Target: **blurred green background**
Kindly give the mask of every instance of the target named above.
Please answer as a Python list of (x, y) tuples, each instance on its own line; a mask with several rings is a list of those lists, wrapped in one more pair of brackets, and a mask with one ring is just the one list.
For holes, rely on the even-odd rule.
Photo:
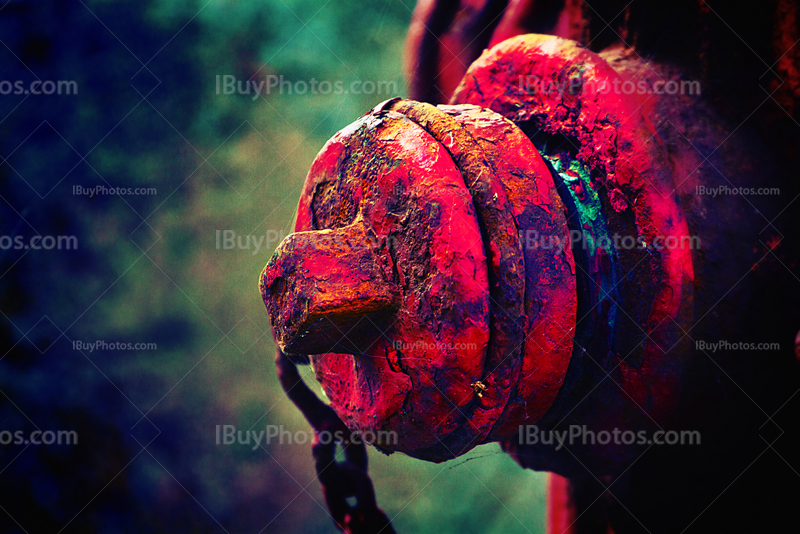
[[(0, 8), (0, 81), (76, 81), (78, 94), (0, 94), (0, 212), (3, 236), (76, 236), (78, 250), (0, 249), (0, 422), (0, 430), (77, 430), (78, 446), (0, 445), (0, 531), (11, 532), (335, 532), (315, 477), (309, 445), (273, 443), (264, 447), (216, 444), (217, 424), (259, 431), (278, 424), (293, 432), (309, 428), (276, 383), (268, 319), (257, 289), (257, 277), (280, 238), (289, 233), (305, 172), (326, 140), (375, 104), (405, 91), (402, 67), (404, 37), (414, 8), (412, 0), (368, 2), (129, 0), (42, 1), (10, 0)], [(544, 474), (522, 470), (493, 443), (440, 466), (370, 450), (371, 470), (379, 503), (400, 532), (535, 533), (544, 532)], [(312, 79), (343, 83), (341, 94), (280, 94), (217, 94), (218, 75), (259, 82), (278, 75), (295, 87)], [(93, 187), (155, 188), (155, 194), (81, 195), (75, 191)], [(150, 350), (89, 349), (78, 343), (155, 343)], [(223, 236), (234, 235), (251, 248), (225, 248)], [(345, 93), (355, 80), (363, 87), (368, 94)]]

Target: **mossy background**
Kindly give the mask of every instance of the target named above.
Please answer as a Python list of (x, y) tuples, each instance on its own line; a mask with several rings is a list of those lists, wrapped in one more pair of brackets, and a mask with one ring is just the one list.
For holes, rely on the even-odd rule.
[[(78, 95), (0, 95), (0, 235), (75, 235), (79, 250), (0, 250), (0, 430), (77, 430), (78, 446), (0, 445), (0, 532), (254, 532), (334, 532), (315, 476), (308, 445), (272, 444), (259, 449), (215, 443), (216, 424), (259, 431), (269, 424), (295, 431), (309, 428), (276, 383), (268, 319), (257, 291), (257, 276), (277, 243), (250, 250), (217, 248), (217, 231), (233, 230), (239, 237), (288, 234), (305, 172), (326, 140), (375, 104), (395, 94), (216, 95), (216, 76), (260, 80), (272, 73), (287, 80), (394, 81), (400, 94), (406, 94), (402, 69), (404, 39), (414, 5), (411, 0), (368, 2), (129, 0), (11, 0), (0, 7), (0, 81), (76, 80)], [(441, 466), (370, 450), (371, 470), (379, 502), (401, 532), (536, 533), (544, 531), (544, 474), (522, 470), (493, 443)], [(74, 196), (73, 186), (155, 187), (157, 195)], [(73, 341), (157, 344), (155, 351), (75, 350)]]

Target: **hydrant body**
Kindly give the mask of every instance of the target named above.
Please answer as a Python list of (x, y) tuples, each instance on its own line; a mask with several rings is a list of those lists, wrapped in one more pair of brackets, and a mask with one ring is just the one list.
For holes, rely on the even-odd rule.
[[(677, 10), (669, 3), (613, 6), (511, 2), (500, 19), (491, 11), (502, 2), (454, 3), (420, 1), (409, 35), (411, 90), (414, 98), (451, 104), (438, 107), (394, 99), (381, 104), (326, 145), (309, 174), (299, 207), (295, 234), (282, 244), (262, 275), (261, 290), (271, 316), (277, 344), (296, 362), (311, 362), (337, 416), (385, 452), (398, 451), (435, 462), (451, 458), (482, 442), (497, 441), (523, 467), (558, 473), (550, 487), (548, 529), (553, 532), (679, 532), (685, 530), (785, 530), (796, 501), (796, 466), (798, 365), (792, 352), (798, 327), (797, 248), (796, 123), (797, 85), (796, 6), (790, 2), (740, 13), (740, 25), (729, 24), (731, 12), (703, 3)], [(746, 58), (769, 42), (741, 38), (740, 31), (753, 21), (753, 35), (767, 35), (774, 15), (774, 65), (763, 75), (762, 57)], [(585, 44), (537, 34), (505, 39), (541, 27), (547, 19), (555, 24), (550, 31)], [(693, 443), (655, 443), (666, 433), (697, 438)], [(652, 91), (678, 84), (697, 84), (697, 93)], [(662, 25), (673, 17), (692, 32), (669, 32)], [(613, 30), (614, 23), (635, 32), (634, 37)], [(744, 351), (768, 342), (781, 348)], [(562, 13), (552, 20), (541, 15), (552, 8)], [(290, 396), (300, 387), (283, 384)]]
[[(597, 56), (562, 39), (528, 35), (508, 41), (474, 64), (452, 101), (458, 105), (438, 107), (399, 99), (387, 101), (335, 136), (321, 151), (308, 175), (299, 204), (295, 232), (280, 247), (262, 274), (261, 286), (279, 344), (286, 353), (309, 354), (323, 389), (345, 424), (369, 437), (377, 447), (435, 461), (452, 458), (483, 442), (510, 440), (521, 426), (540, 422), (574, 384), (566, 381), (568, 369), (595, 366), (618, 375), (628, 401), (609, 398), (603, 422), (641, 420), (641, 405), (660, 421), (668, 420), (681, 369), (680, 328), (691, 315), (693, 271), (688, 228), (676, 199), (665, 154), (652, 127), (635, 105), (603, 90), (620, 77)], [(558, 93), (520, 91), (513, 83), (521, 73), (556, 83), (571, 79), (572, 89)], [(610, 447), (605, 460), (624, 461), (627, 451)], [(630, 309), (636, 320), (623, 318)]]

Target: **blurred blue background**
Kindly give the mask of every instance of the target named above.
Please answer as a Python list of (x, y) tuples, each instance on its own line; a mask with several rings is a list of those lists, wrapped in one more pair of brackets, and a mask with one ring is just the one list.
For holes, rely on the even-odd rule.
[[(257, 277), (280, 238), (289, 233), (305, 172), (326, 140), (375, 104), (406, 91), (402, 68), (404, 39), (414, 6), (412, 0), (367, 2), (131, 0), (9, 0), (0, 7), (0, 153), (0, 323), (0, 431), (76, 431), (78, 445), (0, 444), (0, 532), (202, 533), (209, 532), (333, 532), (306, 444), (218, 445), (217, 425), (260, 431), (274, 424), (293, 432), (309, 428), (276, 383), (268, 319), (257, 289)], [(370, 450), (371, 470), (380, 504), (400, 532), (537, 533), (544, 530), (544, 474), (522, 470), (493, 443), (440, 466)], [(287, 83), (256, 94), (226, 94), (225, 81), (258, 83), (281, 79)], [(35, 236), (76, 239), (77, 247), (25, 248)], [(82, 194), (97, 187), (131, 189), (120, 194)], [(139, 349), (119, 350), (117, 343), (145, 344)], [(234, 235), (242, 246), (228, 247)]]

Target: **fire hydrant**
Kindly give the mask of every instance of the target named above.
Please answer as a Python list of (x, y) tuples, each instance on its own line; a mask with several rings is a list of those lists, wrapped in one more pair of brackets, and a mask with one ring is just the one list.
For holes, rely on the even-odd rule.
[[(616, 476), (640, 456), (643, 448), (620, 442), (577, 444), (568, 451), (525, 442), (525, 428), (552, 430), (569, 418), (589, 429), (626, 428), (654, 431), (673, 424), (691, 356), (689, 332), (706, 316), (695, 317), (696, 271), (717, 260), (711, 253), (699, 268), (703, 235), (697, 234), (696, 213), (687, 217), (676, 179), (676, 165), (641, 102), (615, 89), (629, 81), (600, 56), (565, 38), (526, 34), (503, 41), (472, 63), (448, 105), (439, 106), (395, 98), (380, 104), (330, 140), (315, 159), (301, 193), (294, 233), (282, 242), (260, 276), (260, 290), (272, 322), (284, 388), (303, 390), (304, 412), (316, 429), (331, 418), (386, 453), (399, 451), (435, 463), (459, 456), (482, 443), (498, 441), (521, 465), (577, 478), (585, 468), (594, 476)], [(370, 485), (365, 509), (341, 507), (334, 519), (345, 531), (366, 522), (385, 528), (389, 521), (376, 509)], [(331, 406), (313, 403), (289, 363), (310, 363)], [(367, 462), (360, 455), (355, 462), (363, 484)], [(716, 229), (705, 234), (714, 245), (723, 241)]]
[[(663, 352), (679, 341), (679, 325), (692, 301), (692, 261), (687, 247), (655, 248), (662, 242), (689, 243), (688, 229), (672, 192), (665, 156), (649, 122), (632, 106), (625, 106), (602, 88), (612, 86), (618, 75), (600, 59), (571, 42), (551, 37), (527, 36), (510, 40), (476, 63), (449, 107), (396, 99), (383, 103), (330, 140), (314, 161), (302, 192), (294, 234), (283, 241), (261, 275), (261, 289), (280, 349), (289, 354), (309, 355), (318, 378), (333, 407), (348, 427), (373, 437), (377, 447), (437, 462), (460, 455), (479, 443), (511, 439), (521, 425), (537, 423), (550, 410), (563, 387), (570, 363), (577, 364), (590, 347), (598, 363), (619, 370), (629, 396), (657, 413), (669, 414), (669, 396), (678, 379), (674, 353)], [(568, 76), (581, 86), (567, 94), (515, 92), (517, 76), (505, 64), (554, 83)], [(630, 365), (606, 356), (618, 338), (644, 339)], [(620, 308), (635, 310), (640, 319), (634, 327), (619, 320)], [(535, 127), (543, 141), (538, 148), (522, 129)], [(390, 432), (400, 436), (396, 443), (381, 443), (377, 438)], [(645, 327), (640, 336), (628, 329)]]

